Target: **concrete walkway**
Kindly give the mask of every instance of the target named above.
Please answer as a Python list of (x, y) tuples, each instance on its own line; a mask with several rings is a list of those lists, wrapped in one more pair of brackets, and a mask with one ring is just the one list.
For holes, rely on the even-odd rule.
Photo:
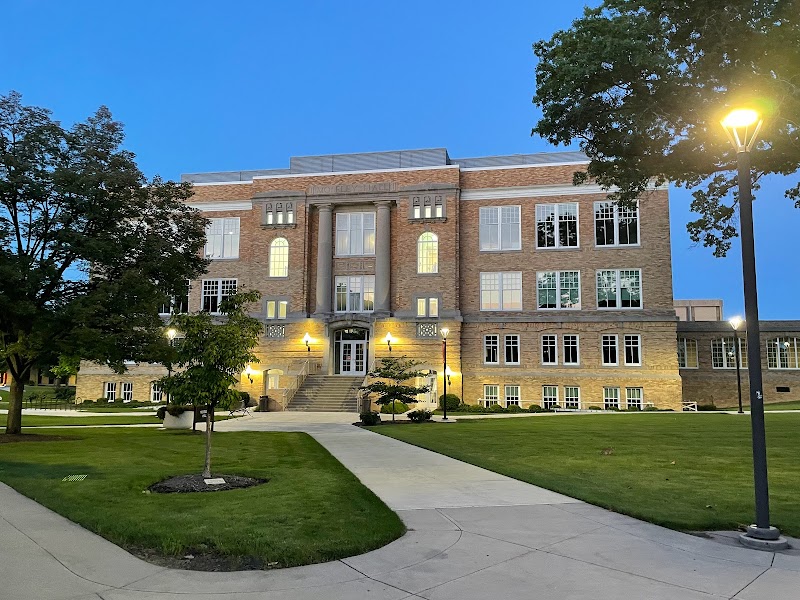
[(410, 530), (403, 538), (376, 551), (334, 562), (269, 572), (210, 573), (173, 570), (150, 565), (0, 484), (0, 579), (4, 598), (24, 600), (89, 600), (202, 598), (206, 600), (407, 598), (452, 599), (514, 599), (518, 598), (659, 600), (731, 598), (746, 600), (800, 597), (800, 552), (764, 553), (675, 532), (629, 518), (349, 425), (355, 415), (272, 413), (217, 423), (218, 430), (307, 431), (401, 516)]

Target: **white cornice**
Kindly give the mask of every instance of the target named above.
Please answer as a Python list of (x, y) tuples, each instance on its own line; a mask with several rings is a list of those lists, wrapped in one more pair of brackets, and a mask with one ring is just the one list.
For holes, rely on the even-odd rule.
[(187, 202), (188, 206), (195, 208), (204, 212), (243, 211), (247, 211), (252, 210), (253, 206), (251, 200), (247, 200), (243, 201), (227, 201), (205, 202)]
[(440, 165), (438, 166), (415, 167), (403, 168), (383, 169), (348, 171), (322, 172), (308, 173), (300, 173), (279, 175), (259, 176), (253, 177), (253, 180), (289, 178), (316, 177), (328, 176), (351, 175), (366, 174), (385, 173), (432, 170), (459, 169), (458, 165)]
[(191, 182), (193, 186), (209, 186), (232, 185), (241, 185), (243, 184), (252, 185), (252, 180), (246, 180), (242, 181), (236, 180), (238, 181), (231, 181), (209, 182), (198, 182), (200, 183)]
[(585, 160), (581, 161), (574, 161), (560, 162), (542, 163), (515, 165), (486, 166), (484, 167), (465, 167), (460, 170), (464, 172), (479, 171), (501, 170), (530, 168), (551, 167), (589, 164), (589, 160)]
[[(562, 184), (558, 185), (548, 185), (494, 188), (471, 189), (461, 189), (461, 200), (485, 200), (515, 198), (560, 196), (609, 194), (597, 184), (587, 184), (576, 186), (569, 184)], [(649, 190), (666, 190), (669, 186), (649, 186)]]

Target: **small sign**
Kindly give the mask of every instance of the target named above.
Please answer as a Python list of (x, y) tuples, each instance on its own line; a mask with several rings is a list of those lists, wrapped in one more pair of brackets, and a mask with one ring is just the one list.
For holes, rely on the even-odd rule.
[(210, 479), (204, 479), (204, 482), (208, 485), (219, 485), (224, 484), (226, 483), (224, 479), (222, 478), (212, 478)]

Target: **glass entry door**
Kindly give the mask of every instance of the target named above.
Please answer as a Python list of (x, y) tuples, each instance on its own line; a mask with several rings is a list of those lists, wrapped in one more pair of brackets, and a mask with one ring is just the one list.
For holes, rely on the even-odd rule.
[(336, 332), (335, 339), (335, 358), (336, 362), (335, 369), (336, 374), (352, 376), (365, 375), (367, 368), (368, 331), (363, 329), (344, 329)]

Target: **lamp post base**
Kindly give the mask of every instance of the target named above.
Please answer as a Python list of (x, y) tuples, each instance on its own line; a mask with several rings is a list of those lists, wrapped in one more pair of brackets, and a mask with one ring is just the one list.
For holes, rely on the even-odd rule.
[(785, 537), (780, 535), (780, 530), (771, 526), (767, 528), (760, 528), (755, 525), (751, 525), (747, 527), (747, 532), (740, 535), (739, 540), (741, 544), (752, 549), (770, 551), (789, 549), (789, 544)]

